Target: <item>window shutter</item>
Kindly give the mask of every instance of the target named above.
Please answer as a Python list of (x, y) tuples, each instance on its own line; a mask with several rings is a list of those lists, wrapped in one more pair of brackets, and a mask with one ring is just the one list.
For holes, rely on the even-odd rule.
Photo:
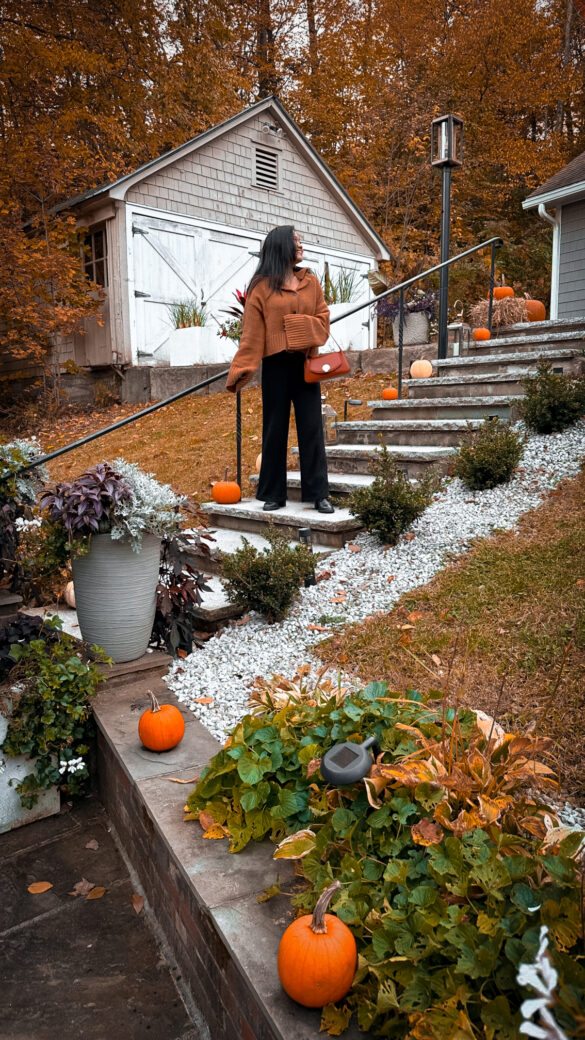
[(255, 152), (255, 184), (260, 187), (273, 190), (278, 190), (278, 154), (261, 147), (256, 147)]

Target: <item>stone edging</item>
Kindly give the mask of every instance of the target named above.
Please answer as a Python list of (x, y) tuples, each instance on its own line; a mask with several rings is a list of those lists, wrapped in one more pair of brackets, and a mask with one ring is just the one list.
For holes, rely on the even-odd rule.
[[(269, 843), (256, 844), (236, 855), (229, 855), (226, 841), (204, 840), (199, 824), (183, 822), (183, 807), (191, 786), (171, 782), (168, 778), (193, 779), (219, 747), (213, 738), (184, 705), (180, 705), (159, 679), (137, 679), (128, 675), (128, 683), (112, 688), (106, 683), (94, 706), (98, 729), (98, 764), (100, 795), (128, 857), (139, 878), (150, 905), (210, 1033), (205, 1040), (319, 1040), (320, 1012), (304, 1009), (287, 998), (280, 986), (275, 965), (280, 936), (293, 917), (289, 900), (281, 895), (260, 904), (257, 897), (279, 877), (282, 889), (290, 891), (295, 884), (291, 863), (274, 863)], [(179, 707), (186, 721), (185, 737), (178, 747), (162, 755), (147, 752), (137, 738), (138, 717), (149, 705), (147, 687)], [(345, 1040), (367, 1037), (353, 1026), (344, 1033)]]

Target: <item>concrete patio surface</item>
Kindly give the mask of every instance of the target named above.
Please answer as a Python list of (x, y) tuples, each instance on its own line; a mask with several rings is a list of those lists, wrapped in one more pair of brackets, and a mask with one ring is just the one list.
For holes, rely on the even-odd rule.
[[(131, 898), (142, 894), (136, 878), (132, 877), (116, 844), (109, 819), (96, 797), (90, 797), (73, 805), (65, 803), (61, 813), (0, 836), (0, 1037), (12, 1040), (209, 1040), (206, 1030), (198, 1028), (196, 1008), (189, 1015), (180, 993), (180, 975), (146, 907), (136, 914)], [(82, 878), (106, 889), (102, 898), (87, 900), (84, 894), (71, 895)], [(51, 882), (52, 888), (40, 894), (29, 894), (28, 885), (41, 881)]]

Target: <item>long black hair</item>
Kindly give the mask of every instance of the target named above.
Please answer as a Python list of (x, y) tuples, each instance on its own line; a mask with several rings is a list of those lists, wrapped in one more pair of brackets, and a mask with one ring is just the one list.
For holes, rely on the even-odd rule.
[(295, 227), (291, 225), (284, 225), (273, 228), (266, 237), (261, 248), (258, 266), (249, 284), (247, 292), (248, 296), (253, 289), (264, 277), (268, 279), (269, 287), (274, 291), (281, 291), (287, 274), (294, 266), (296, 249), (294, 237)]

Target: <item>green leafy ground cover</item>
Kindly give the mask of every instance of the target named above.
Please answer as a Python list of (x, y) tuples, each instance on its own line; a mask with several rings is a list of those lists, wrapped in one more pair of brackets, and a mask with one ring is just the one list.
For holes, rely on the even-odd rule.
[[(569, 1036), (583, 1036), (585, 988), (582, 888), (583, 875), (575, 857), (583, 836), (561, 830), (536, 788), (555, 788), (552, 770), (545, 764), (551, 742), (534, 736), (505, 735), (467, 710), (455, 710), (411, 690), (404, 697), (374, 682), (358, 694), (325, 698), (305, 692), (281, 705), (265, 691), (265, 704), (243, 720), (203, 773), (188, 801), (189, 818), (229, 834), (232, 853), (268, 836), (277, 843), (276, 858), (296, 859), (307, 888), (293, 899), (301, 911), (312, 910), (321, 891), (336, 878), (343, 886), (333, 909), (354, 932), (359, 948), (359, 965), (352, 990), (341, 1006), (324, 1008), (322, 1027), (337, 1036), (355, 1013), (359, 1027), (381, 1037), (432, 1040), (478, 1038), (512, 1040), (519, 1035), (521, 992), (516, 978), (519, 965), (535, 958), (542, 924), (549, 928), (550, 954), (560, 978), (555, 1016)], [(383, 752), (366, 781), (343, 789), (329, 787), (319, 774), (320, 758), (331, 745), (346, 740), (359, 741), (374, 733)]]

